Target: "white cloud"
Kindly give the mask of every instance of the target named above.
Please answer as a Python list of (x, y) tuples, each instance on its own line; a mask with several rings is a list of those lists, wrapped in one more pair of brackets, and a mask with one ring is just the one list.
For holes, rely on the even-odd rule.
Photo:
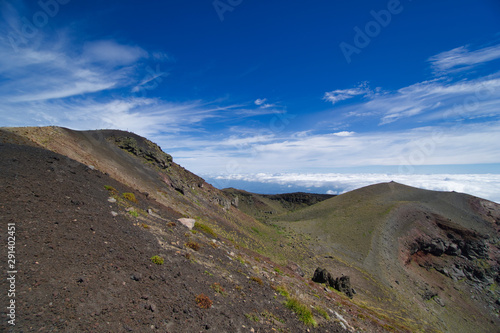
[(500, 174), (435, 174), (431, 175), (413, 174), (409, 175), (405, 174), (374, 174), (358, 173), (354, 174), (334, 173), (284, 173), (277, 174), (259, 173), (257, 174), (244, 174), (222, 175), (216, 178), (220, 180), (232, 180), (291, 186), (307, 189), (314, 191), (320, 189), (325, 193), (332, 194), (340, 194), (366, 186), (379, 183), (393, 181), (411, 186), (430, 190), (441, 191), (454, 191), (469, 194), (500, 203), (500, 194), (497, 189), (500, 188)]
[(253, 136), (250, 131), (242, 135), (234, 135), (229, 141), (217, 137), (192, 140), (176, 140), (174, 156), (179, 163), (198, 174), (222, 174), (240, 173), (263, 172), (267, 173), (282, 172), (322, 172), (336, 168), (371, 166), (395, 166), (405, 172), (415, 166), (430, 165), (447, 165), (500, 163), (500, 122), (474, 124), (461, 124), (450, 128), (435, 126), (430, 126), (400, 131), (360, 133), (349, 136), (340, 136), (333, 134), (315, 134), (311, 132), (298, 132), (294, 135), (257, 131)]
[(109, 68), (92, 64), (91, 59), (82, 56), (74, 55), (69, 44), (63, 40), (37, 47), (26, 48), (21, 52), (13, 52), (7, 44), (0, 44), (0, 74), (9, 80), (0, 81), (0, 97), (3, 103), (8, 103), (12, 104), (30, 102), (38, 102), (65, 98), (87, 94), (95, 93), (124, 86), (131, 80), (129, 76), (133, 74), (132, 68), (128, 67)]
[(403, 88), (391, 93), (377, 94), (373, 95), (369, 101), (357, 103), (341, 107), (329, 112), (328, 118), (339, 117), (364, 119), (368, 117), (378, 119), (380, 126), (410, 118), (419, 121), (438, 121), (445, 122), (483, 117), (500, 116), (500, 72), (474, 79), (451, 82), (447, 79), (436, 79), (422, 82)]
[(98, 41), (91, 41), (84, 44), (83, 49), (83, 58), (90, 62), (103, 62), (115, 66), (130, 65), (142, 58), (147, 58), (149, 53), (137, 46), (134, 46), (119, 44), (115, 41), (111, 40), (100, 40)]
[(495, 45), (478, 49), (473, 51), (469, 50), (469, 46), (463, 46), (444, 52), (440, 53), (429, 58), (429, 61), (436, 73), (460, 71), (467, 70), (474, 66), (487, 62), (500, 59), (500, 43), (499, 45)]
[(345, 137), (351, 136), (355, 134), (355, 132), (346, 131), (343, 131), (339, 132), (333, 133), (334, 136)]
[(335, 104), (341, 101), (353, 98), (353, 97), (362, 95), (364, 96), (368, 96), (374, 93), (368, 88), (368, 84), (365, 82), (355, 88), (347, 89), (340, 89), (331, 91), (325, 93), (323, 99), (332, 103)]
[(262, 109), (264, 109), (273, 108), (277, 106), (276, 104), (268, 103), (266, 98), (262, 99), (258, 99), (254, 101), (254, 104), (258, 106)]

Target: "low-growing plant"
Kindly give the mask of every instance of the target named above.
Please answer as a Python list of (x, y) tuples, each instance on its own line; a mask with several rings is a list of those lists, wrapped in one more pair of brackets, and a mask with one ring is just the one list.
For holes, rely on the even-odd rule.
[(142, 223), (141, 226), (146, 229), (149, 229), (151, 227), (145, 223)]
[(235, 259), (238, 260), (241, 264), (245, 264), (246, 263), (244, 259), (240, 256), (239, 256)]
[(249, 314), (245, 314), (245, 317), (249, 319), (250, 320), (257, 322), (261, 321), (260, 320), (259, 316), (257, 315), (259, 314), (253, 313), (247, 313)]
[(263, 285), (263, 283), (262, 279), (258, 277), (253, 276), (249, 279), (251, 280), (258, 283), (259, 285)]
[(255, 227), (251, 227), (251, 230), (257, 234), (257, 235), (261, 235), (261, 231), (257, 228)]
[(216, 283), (212, 284), (211, 288), (216, 292), (224, 295), (225, 291), (225, 290), (219, 283)]
[(196, 302), (199, 307), (204, 309), (208, 309), (212, 306), (213, 302), (213, 301), (209, 299), (209, 297), (203, 294), (199, 294), (201, 295), (197, 295), (195, 299)]
[(248, 313), (250, 314), (245, 314), (245, 317), (249, 319), (250, 320), (257, 322), (261, 321), (260, 320), (259, 316), (257, 315), (259, 314), (253, 313)]
[(130, 210), (128, 213), (134, 217), (138, 217), (138, 212), (134, 210)]
[(208, 226), (199, 222), (195, 222), (194, 229), (196, 229), (215, 238), (217, 238), (217, 234)]
[(119, 192), (113, 187), (108, 185), (104, 185), (104, 188), (109, 191), (115, 193)]
[(285, 286), (278, 286), (273, 288), (281, 295), (287, 298), (291, 296), (290, 295), (288, 291)]
[(275, 272), (279, 274), (283, 274), (283, 273), (279, 268), (275, 267), (274, 270)]
[(124, 198), (129, 201), (136, 203), (138, 202), (134, 194), (132, 193), (127, 193), (127, 192), (122, 194), (123, 198)]
[(151, 261), (154, 263), (158, 265), (163, 265), (164, 261), (164, 260), (165, 259), (160, 256), (156, 255), (152, 257), (151, 256)]
[(200, 245), (198, 243), (191, 241), (190, 241), (186, 243), (185, 246), (194, 250), (194, 251), (198, 251), (200, 249)]
[(325, 310), (319, 306), (316, 306), (315, 309), (318, 313), (319, 314), (325, 318), (326, 320), (330, 320), (330, 317), (326, 310)]
[(295, 312), (296, 314), (303, 323), (310, 326), (317, 327), (317, 322), (316, 322), (310, 309), (304, 304), (303, 304), (298, 300), (294, 298), (287, 298), (289, 299), (285, 302), (285, 306)]
[(282, 319), (278, 317), (274, 314), (266, 310), (265, 309), (262, 313), (261, 311), (261, 316), (268, 319), (275, 320), (281, 323), (285, 323), (285, 320)]

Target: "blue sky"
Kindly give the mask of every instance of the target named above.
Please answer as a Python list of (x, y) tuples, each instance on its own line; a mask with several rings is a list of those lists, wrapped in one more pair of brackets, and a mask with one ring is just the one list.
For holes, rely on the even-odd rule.
[[(252, 175), (316, 175), (319, 182), (330, 174), (389, 174), (397, 176), (443, 175), (441, 189), (450, 189), (449, 174), (500, 174), (500, 4), (497, 0), (459, 1), (392, 0), (386, 1), (253, 1), (246, 0), (118, 1), (44, 0), (38, 1), (0, 0), (0, 126), (27, 126), (56, 125), (79, 129), (116, 128), (136, 132), (155, 141), (179, 163), (190, 170), (211, 179), (252, 179)], [(456, 186), (452, 188), (498, 199), (497, 180), (484, 180), (483, 191)], [(357, 187), (344, 181), (334, 192)]]

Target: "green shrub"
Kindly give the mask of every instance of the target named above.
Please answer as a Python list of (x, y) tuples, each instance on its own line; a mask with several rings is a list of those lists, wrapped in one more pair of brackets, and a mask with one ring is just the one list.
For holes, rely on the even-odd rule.
[(279, 286), (275, 287), (275, 290), (281, 295), (287, 298), (291, 297), (290, 296), (289, 292), (288, 291), (285, 286)]
[(132, 193), (124, 193), (122, 194), (123, 198), (124, 198), (129, 201), (136, 203), (138, 202), (134, 194)]
[(294, 298), (290, 298), (286, 301), (285, 306), (295, 312), (299, 318), (304, 324), (309, 325), (315, 327), (317, 326), (317, 323), (314, 318), (311, 311), (307, 306), (303, 304), (298, 300)]
[(259, 314), (253, 313), (249, 313), (245, 314), (245, 316), (246, 318), (255, 322), (259, 322), (260, 320), (259, 316), (257, 315)]
[(216, 292), (221, 294), (224, 295), (225, 290), (219, 283), (216, 283), (212, 284), (211, 288)]
[(251, 230), (258, 235), (261, 235), (261, 231), (257, 228), (255, 227), (251, 227)]
[(105, 185), (104, 188), (109, 191), (112, 192), (116, 193), (117, 191), (114, 187), (107, 185)]
[(161, 257), (157, 255), (156, 255), (152, 257), (151, 256), (151, 261), (155, 264), (159, 265), (163, 265), (164, 261), (165, 260)]
[(186, 243), (185, 246), (190, 248), (194, 250), (194, 251), (198, 251), (200, 249), (200, 245), (198, 243), (191, 241), (190, 241)]
[(261, 279), (258, 277), (253, 276), (249, 279), (251, 280), (258, 283), (259, 285), (263, 285), (263, 283), (262, 279)]
[(195, 299), (197, 304), (200, 308), (207, 309), (211, 307), (213, 303), (213, 301), (209, 299), (209, 297), (203, 294), (199, 294), (201, 295), (197, 295)]
[(196, 229), (206, 234), (210, 235), (215, 238), (217, 238), (217, 234), (208, 226), (204, 224), (197, 222), (195, 222), (194, 229)]
[(330, 320), (330, 317), (326, 310), (325, 310), (319, 306), (316, 306), (315, 309), (317, 312), (327, 320)]
[(129, 214), (135, 217), (138, 217), (138, 212), (134, 210), (130, 210), (132, 211), (129, 211)]

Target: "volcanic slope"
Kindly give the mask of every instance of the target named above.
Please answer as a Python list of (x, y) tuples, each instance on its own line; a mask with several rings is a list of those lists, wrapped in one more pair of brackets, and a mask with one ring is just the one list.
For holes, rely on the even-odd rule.
[[(79, 132), (57, 127), (0, 129), (0, 217), (4, 242), (8, 223), (15, 224), (16, 287), (16, 327), (9, 326), (6, 320), (0, 321), (0, 330), (10, 332), (38, 331), (69, 332), (142, 332), (146, 331), (177, 332), (207, 331), (224, 332), (280, 331), (285, 332), (336, 332), (360, 330), (383, 333), (388, 328), (403, 332), (411, 330), (391, 318), (382, 317), (375, 311), (354, 304), (346, 297), (311, 281), (312, 272), (320, 263), (304, 244), (305, 237), (284, 231), (276, 226), (262, 223), (239, 211), (223, 193), (177, 165), (153, 143), (132, 133), (117, 131)], [(192, 231), (178, 222), (180, 217), (194, 217), (196, 222)], [(1, 317), (7, 319), (7, 299), (2, 297)], [(1, 279), (1, 290), (9, 290), (8, 280)], [(5, 272), (7, 261), (1, 261), (0, 269)], [(7, 259), (6, 245), (0, 255)], [(81, 163), (58, 152), (80, 159)]]
[[(322, 294), (315, 298), (318, 289), (306, 284), (307, 280), (255, 253), (235, 245), (206, 226), (198, 224), (192, 231), (177, 221), (179, 214), (148, 196), (93, 168), (47, 150), (26, 145), (0, 143), (0, 198), (1, 242), (6, 245), (7, 224), (14, 225), (15, 248), (10, 250), (15, 256), (15, 281), (0, 280), (0, 287), (5, 293), (1, 300), (0, 332), (223, 332), (307, 332), (344, 332), (342, 325), (322, 314), (345, 313), (331, 299)], [(300, 303), (311, 315), (304, 320), (283, 304), (291, 297), (300, 297)], [(7, 312), (15, 317), (15, 327), (7, 323)], [(6, 308), (11, 299), (15, 301), (15, 313)], [(1, 257), (7, 259), (7, 246), (1, 246)], [(5, 297), (8, 288), (15, 290), (15, 296)], [(7, 261), (2, 259), (0, 269), (5, 273)], [(372, 324), (375, 331), (382, 331), (381, 325)]]
[[(285, 263), (290, 249), (277, 249), (270, 251), (263, 236), (276, 237), (276, 230), (259, 222), (238, 210), (230, 197), (174, 162), (171, 156), (165, 153), (154, 143), (133, 133), (115, 130), (78, 131), (57, 127), (25, 127), (21, 128), (0, 128), (0, 134), (6, 142), (29, 144), (47, 149), (94, 168), (108, 175), (114, 179), (142, 193), (175, 212), (178, 217), (192, 218), (214, 229), (217, 234), (227, 237), (237, 243), (261, 252), (273, 255)], [(305, 255), (299, 254), (297, 249), (296, 257)]]
[(500, 237), (500, 205), (489, 201), (461, 193), (428, 191), (392, 182), (370, 186), (341, 195), (295, 212), (276, 217), (273, 223), (310, 236), (309, 246), (319, 258), (332, 259), (324, 265), (328, 270), (349, 275), (358, 293), (354, 300), (369, 307), (379, 308), (381, 313), (406, 320), (413, 317), (418, 322), (440, 331), (453, 332), (497, 332), (499, 327)]
[[(222, 192), (178, 165), (154, 143), (133, 133), (109, 130), (80, 132), (57, 127), (0, 129), (2, 155), (1, 190), (2, 222), (15, 221), (23, 241), (20, 262), (24, 265), (18, 302), (28, 311), (19, 313), (20, 322), (42, 329), (64, 331), (89, 327), (88, 331), (142, 331), (146, 328), (177, 332), (198, 330), (231, 331), (269, 330), (335, 332), (341, 326), (351, 331), (476, 331), (493, 332), (498, 325), (498, 227), (500, 212), (497, 204), (462, 194), (425, 191), (394, 183), (374, 185), (302, 208), (324, 197), (310, 198), (301, 203), (303, 196), (295, 194), (278, 198), (249, 194), (249, 202), (244, 194)], [(328, 269), (335, 276), (348, 275), (357, 293), (353, 299), (310, 280), (317, 266)], [(298, 300), (313, 312), (317, 327), (301, 315), (304, 325), (283, 303), (301, 312), (290, 299)], [(202, 291), (215, 302), (211, 312), (201, 312), (193, 299)], [(87, 305), (98, 304), (90, 319), (77, 308), (75, 300)], [(190, 231), (176, 221), (181, 217), (196, 219), (195, 229)], [(167, 263), (155, 266), (150, 259), (154, 255), (161, 255)], [(246, 204), (250, 215), (261, 214), (258, 221), (240, 210)], [(263, 206), (252, 209), (250, 200), (264, 202)], [(64, 272), (51, 263), (66, 264)], [(270, 206), (277, 214), (265, 214)], [(131, 287), (136, 297), (126, 293)], [(48, 317), (37, 324), (37, 317)], [(100, 236), (95, 244), (94, 232)]]

